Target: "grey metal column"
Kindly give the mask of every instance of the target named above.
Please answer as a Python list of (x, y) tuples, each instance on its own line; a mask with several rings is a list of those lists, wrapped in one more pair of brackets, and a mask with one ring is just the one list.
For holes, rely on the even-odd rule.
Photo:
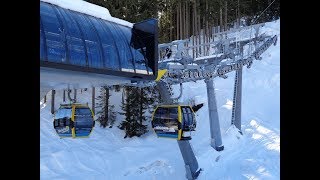
[(241, 109), (242, 85), (242, 68), (240, 68), (240, 69), (236, 71), (235, 78), (233, 101), (232, 116), (231, 124), (233, 124), (238, 128), (240, 133), (242, 134), (241, 127)]
[[(186, 172), (186, 177), (188, 180), (192, 180), (196, 179), (199, 175), (201, 170), (198, 166), (198, 163), (193, 151), (193, 150), (188, 140), (178, 140), (177, 142), (179, 146), (180, 151), (184, 160)], [(173, 99), (170, 98), (172, 94), (170, 91), (172, 91), (171, 90), (165, 82), (161, 81), (160, 80), (157, 84), (157, 87), (160, 93), (163, 103), (173, 104)]]
[(163, 103), (167, 103), (169, 104), (173, 103), (173, 99), (171, 99), (172, 94), (171, 91), (170, 87), (165, 83), (167, 82), (160, 81), (158, 82), (157, 83), (157, 87), (161, 96), (161, 99)]
[(211, 141), (211, 145), (214, 149), (218, 151), (222, 151), (224, 149), (224, 145), (223, 147), (222, 143), (220, 128), (219, 119), (218, 115), (216, 99), (214, 89), (214, 84), (213, 79), (206, 79), (205, 82), (206, 82), (207, 90), (208, 101), (209, 119), (210, 125)]
[(77, 89), (74, 89), (74, 100), (76, 103), (77, 95)]
[(52, 94), (51, 99), (51, 113), (54, 114), (55, 110), (54, 103), (55, 105), (55, 91), (53, 88), (51, 94), (52, 92), (51, 96)]
[(92, 110), (95, 115), (95, 87), (92, 87)]
[(66, 100), (65, 95), (65, 90), (63, 90), (63, 102), (67, 101)]
[(44, 97), (51, 89), (51, 88), (40, 87), (40, 102)]
[(181, 141), (177, 141), (183, 158), (185, 163), (186, 174), (186, 178), (189, 180), (193, 180), (197, 178), (199, 176), (201, 169), (199, 169), (197, 160), (195, 156), (191, 146), (188, 140), (179, 140)]

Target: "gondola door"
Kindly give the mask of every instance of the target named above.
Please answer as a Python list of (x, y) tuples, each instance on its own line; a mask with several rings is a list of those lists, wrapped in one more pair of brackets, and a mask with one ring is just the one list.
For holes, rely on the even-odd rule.
[(89, 107), (82, 106), (74, 106), (73, 108), (74, 116), (73, 114), (74, 124), (74, 130), (73, 132), (74, 136), (72, 137), (88, 137), (90, 134), (94, 126), (93, 114)]
[(60, 108), (58, 110), (55, 114), (54, 123), (53, 121), (54, 127), (54, 128), (59, 136), (62, 137), (73, 137), (72, 134), (73, 125), (72, 116), (72, 110), (71, 105), (70, 107), (66, 107)]
[(180, 125), (181, 127), (181, 123), (179, 120), (179, 116), (180, 112), (177, 106), (173, 106), (175, 107), (158, 107), (155, 112), (152, 124), (154, 130), (158, 137), (162, 137), (178, 139), (179, 140), (181, 136), (181, 130)]
[(189, 106), (181, 106), (182, 114), (182, 129), (186, 131), (194, 130), (196, 125), (196, 122), (194, 113), (191, 107)]
[(191, 131), (194, 131), (196, 124), (195, 120), (194, 113), (191, 108), (190, 106), (181, 106), (182, 128), (182, 139), (187, 139), (191, 140)]

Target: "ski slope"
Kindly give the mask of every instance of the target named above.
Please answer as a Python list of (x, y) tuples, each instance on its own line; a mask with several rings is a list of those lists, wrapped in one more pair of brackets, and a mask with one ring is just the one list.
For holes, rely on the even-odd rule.
[[(215, 78), (216, 96), (221, 128), (222, 138), (225, 150), (217, 152), (210, 145), (210, 138), (206, 86), (203, 81), (184, 83), (184, 91), (181, 101), (186, 102), (191, 98), (196, 97), (197, 101), (202, 101), (206, 103), (197, 113), (197, 130), (194, 134), (191, 142), (200, 167), (203, 169), (198, 180), (239, 179), (280, 179), (280, 20), (266, 23), (261, 31), (268, 31), (278, 35), (277, 46), (271, 46), (262, 56), (262, 61), (255, 61), (250, 69), (243, 68), (242, 125), (243, 135), (240, 135), (234, 127), (230, 126), (234, 77), (235, 73), (229, 73), (227, 79)], [(75, 139), (68, 138), (60, 139), (55, 132), (53, 126), (53, 116), (50, 112), (50, 99), (46, 103), (40, 102), (40, 178), (44, 180), (48, 179), (85, 180), (104, 180), (109, 179), (130, 180), (134, 179), (145, 180), (165, 180), (169, 179), (184, 180), (185, 176), (184, 163), (176, 141), (157, 137), (149, 126), (149, 132), (141, 137), (128, 138), (124, 139), (124, 132), (116, 127), (103, 129), (97, 124), (89, 138)], [(76, 96), (84, 103), (91, 103), (91, 89), (81, 93)], [(121, 93), (112, 92), (111, 103), (117, 105), (121, 104)], [(58, 91), (55, 99), (61, 101), (56, 103), (56, 107), (62, 102), (62, 93)], [(122, 120), (119, 114), (116, 124)], [(178, 91), (178, 87), (174, 89)]]

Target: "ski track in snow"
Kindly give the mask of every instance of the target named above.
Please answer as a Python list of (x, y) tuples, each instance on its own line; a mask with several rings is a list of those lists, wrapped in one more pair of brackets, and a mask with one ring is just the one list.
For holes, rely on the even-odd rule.
[[(225, 149), (219, 153), (210, 146), (210, 137), (206, 87), (204, 81), (185, 83), (183, 95), (180, 100), (187, 103), (190, 98), (197, 96), (198, 100), (205, 102), (204, 106), (197, 112), (197, 131), (193, 133), (191, 144), (199, 163), (199, 167), (203, 169), (198, 179), (203, 180), (256, 179), (280, 179), (280, 77), (280, 30), (279, 21), (266, 23), (262, 30), (278, 34), (277, 46), (272, 45), (262, 56), (262, 61), (255, 61), (250, 69), (243, 68), (242, 125), (242, 136), (234, 126), (230, 126), (231, 119), (234, 72), (229, 73), (227, 79), (218, 78), (214, 79), (223, 145)], [(163, 138), (157, 138), (150, 126), (148, 133), (140, 137), (128, 138), (124, 139), (124, 133), (116, 127), (103, 129), (97, 124), (89, 138), (77, 139), (66, 138), (60, 139), (57, 135), (52, 125), (53, 117), (50, 112), (51, 104), (49, 97), (47, 103), (40, 102), (40, 178), (44, 180), (49, 179), (64, 179), (96, 180), (113, 179), (130, 180), (134, 179), (145, 180), (157, 180), (170, 179), (181, 180), (185, 179), (184, 163), (176, 141)], [(79, 93), (78, 97), (82, 103), (91, 102), (91, 92), (90, 88), (85, 92)], [(121, 104), (121, 92), (113, 93), (110, 101), (117, 104)], [(62, 100), (62, 93), (57, 91), (56, 101)], [(122, 120), (121, 116), (117, 114), (118, 122)], [(174, 87), (174, 91), (178, 92), (180, 88)], [(60, 102), (56, 102), (54, 106), (59, 107)]]

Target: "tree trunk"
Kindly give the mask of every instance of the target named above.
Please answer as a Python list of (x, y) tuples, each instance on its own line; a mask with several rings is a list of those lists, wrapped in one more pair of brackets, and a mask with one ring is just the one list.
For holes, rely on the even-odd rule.
[(172, 24), (173, 25), (172, 21), (173, 21), (172, 15), (173, 17), (173, 9), (170, 3), (170, 12), (172, 12), (172, 13), (169, 13), (170, 21), (169, 20), (170, 28), (170, 35), (169, 39), (170, 37), (169, 41), (171, 42), (173, 39), (172, 34), (173, 28)]
[(179, 5), (179, 16), (180, 28), (179, 26), (180, 31), (180, 35), (179, 39), (183, 39), (183, 27), (182, 24), (183, 26), (182, 21), (182, 12), (181, 8), (182, 10), (181, 4), (182, 4), (180, 0)]
[[(109, 109), (109, 88), (108, 87), (104, 87), (105, 91), (106, 91), (105, 104), (105, 112), (104, 110), (105, 115), (104, 113), (106, 120), (107, 118), (107, 123), (109, 119), (109, 111), (108, 113)], [(108, 126), (108, 123), (107, 124)]]
[[(199, 6), (198, 5), (197, 3), (197, 8), (199, 7), (199, 8), (197, 12), (197, 19), (198, 25), (197, 23), (198, 35), (198, 39), (197, 37), (198, 45), (202, 44), (201, 43), (201, 24), (200, 17), (201, 13), (200, 8), (200, 3), (202, 2), (199, 2)], [(201, 46), (199, 46), (198, 49), (198, 54), (201, 54)]]
[(211, 39), (209, 40), (213, 42), (214, 40), (214, 29), (213, 31), (214, 25), (214, 20), (212, 20), (212, 22), (209, 27), (210, 27), (210, 37)]
[[(209, 33), (209, 21), (208, 23), (209, 20), (208, 15), (209, 11), (208, 4), (208, 0), (206, 0), (206, 14), (205, 12), (206, 16), (206, 37), (205, 35), (206, 39), (206, 43), (209, 43), (209, 36), (210, 38)], [(209, 46), (210, 45), (206, 46), (206, 55), (209, 55)]]
[(222, 32), (223, 30), (223, 24), (222, 11), (222, 5), (221, 0), (220, 1), (220, 30), (218, 31)]
[[(195, 0), (194, 5), (194, 33), (195, 31), (194, 36), (194, 38), (195, 46), (199, 45), (198, 44), (197, 38), (198, 34), (198, 30), (197, 25), (198, 24), (197, 21), (197, 0)], [(196, 46), (195, 50), (195, 56), (196, 58), (198, 53), (198, 49)]]
[(185, 2), (182, 2), (181, 12), (182, 24), (181, 23), (182, 29), (182, 38), (180, 39), (185, 39)]
[(238, 0), (237, 7), (237, 28), (241, 27), (240, 26), (240, 0)]
[[(202, 20), (202, 33), (203, 31), (202, 38), (203, 39), (202, 42), (203, 44), (206, 43), (206, 39), (205, 41), (206, 35), (205, 37), (206, 32), (205, 29), (206, 31), (205, 24), (206, 24), (205, 20), (206, 22), (205, 17), (203, 17)], [(205, 46), (206, 45), (202, 46), (203, 50), (202, 52), (204, 57), (205, 53)]]
[(139, 111), (140, 109), (139, 115), (140, 113), (140, 119), (139, 117), (140, 121), (141, 126), (142, 124), (143, 110), (143, 104), (142, 100), (143, 94), (143, 90), (144, 89), (140, 88), (140, 107)]
[[(192, 45), (195, 46), (195, 2), (193, 2), (192, 7)], [(191, 57), (195, 58), (195, 52), (194, 48), (192, 48), (193, 54), (192, 54), (193, 56)]]
[(188, 12), (188, 6), (187, 8), (188, 4), (187, 2), (189, 1), (186, 1), (185, 4), (185, 38), (189, 38), (188, 31), (188, 23), (189, 25), (188, 17), (189, 13)]
[(177, 32), (177, 36), (176, 39), (179, 39), (180, 28), (179, 30), (180, 26), (179, 22), (180, 24), (179, 12), (179, 2), (178, 4), (176, 16), (176, 24), (175, 22), (177, 29), (176, 27)]
[[(197, 19), (198, 23), (198, 26), (197, 24), (198, 32), (198, 45), (202, 44), (201, 43), (201, 26), (200, 13), (200, 9), (197, 16), (198, 20)], [(201, 52), (201, 46), (199, 46), (199, 52), (197, 52), (201, 55), (202, 50)]]
[(189, 38), (190, 36), (190, 32), (189, 34), (190, 28), (190, 12), (189, 5), (189, 1), (190, 0), (186, 1), (186, 37)]
[(225, 28), (224, 28), (226, 32), (228, 28), (227, 25), (228, 20), (227, 17), (227, 7), (228, 5), (226, 0), (225, 3)]

